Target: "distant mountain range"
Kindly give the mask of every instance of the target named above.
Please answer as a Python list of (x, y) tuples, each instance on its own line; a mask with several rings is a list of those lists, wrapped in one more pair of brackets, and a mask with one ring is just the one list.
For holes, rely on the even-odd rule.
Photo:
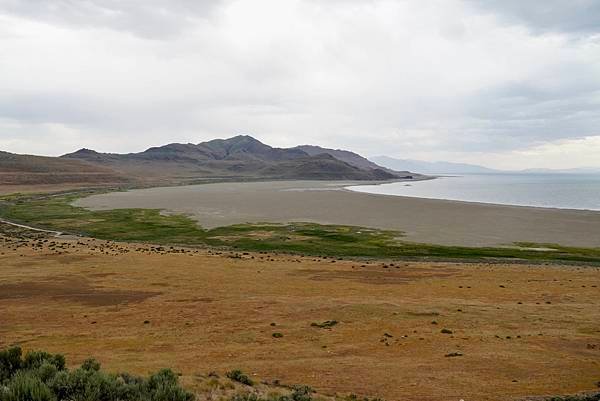
[(419, 173), (432, 175), (439, 174), (500, 174), (504, 173), (521, 174), (600, 174), (600, 168), (583, 168), (561, 169), (546, 169), (542, 168), (519, 170), (505, 170), (493, 169), (478, 165), (448, 162), (444, 161), (432, 162), (408, 159), (398, 159), (386, 156), (375, 156), (370, 158), (371, 161), (381, 166), (394, 170), (401, 170), (418, 171)]
[(520, 170), (519, 172), (523, 173), (538, 174), (554, 174), (558, 173), (563, 174), (600, 174), (600, 168), (587, 167), (589, 168), (581, 168), (559, 169), (553, 169), (541, 168)]
[(407, 159), (397, 159), (386, 156), (377, 156), (369, 158), (371, 161), (385, 167), (392, 169), (407, 169), (410, 171), (417, 171), (423, 174), (476, 174), (497, 173), (501, 171), (477, 165), (441, 161), (437, 162), (432, 162)]
[(389, 180), (419, 176), (406, 171), (394, 171), (380, 166), (355, 153), (307, 145), (290, 148), (273, 148), (247, 135), (240, 135), (226, 139), (217, 139), (197, 144), (184, 144), (176, 143), (150, 148), (142, 152), (125, 154), (101, 153), (88, 149), (82, 149), (58, 158), (22, 155), (0, 152), (0, 185), (12, 185), (44, 183), (48, 184), (67, 183), (71, 184), (84, 183), (96, 184), (115, 183), (132, 183), (153, 185), (168, 184), (181, 184), (215, 180), (282, 179), (350, 180)]

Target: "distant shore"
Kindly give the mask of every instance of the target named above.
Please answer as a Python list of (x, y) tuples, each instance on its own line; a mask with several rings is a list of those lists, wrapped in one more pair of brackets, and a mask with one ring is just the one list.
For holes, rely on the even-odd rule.
[(248, 222), (312, 222), (324, 224), (338, 224), (397, 230), (404, 232), (406, 241), (447, 245), (480, 246), (497, 246), (510, 245), (516, 242), (529, 242), (555, 244), (567, 246), (600, 247), (600, 213), (596, 212), (471, 203), (465, 202), (414, 198), (354, 192), (343, 188), (362, 183), (353, 181), (276, 181), (274, 182), (223, 183), (176, 187), (153, 188), (96, 195), (76, 201), (75, 205), (97, 210), (125, 208), (144, 208), (163, 209), (168, 212), (185, 214), (195, 219), (205, 228), (210, 228)]

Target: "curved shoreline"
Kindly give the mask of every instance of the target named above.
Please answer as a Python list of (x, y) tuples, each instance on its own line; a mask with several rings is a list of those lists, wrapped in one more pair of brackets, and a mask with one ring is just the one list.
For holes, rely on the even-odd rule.
[(242, 223), (271, 222), (279, 223), (302, 222), (349, 225), (402, 231), (407, 241), (445, 245), (457, 245), (478, 247), (511, 245), (515, 242), (526, 242), (586, 247), (600, 247), (600, 212), (499, 205), (372, 194), (353, 191), (344, 188), (357, 182), (305, 181), (278, 181), (276, 182), (227, 183), (145, 189), (96, 195), (76, 201), (74, 205), (96, 210), (106, 210), (124, 208), (137, 208), (158, 209), (190, 216), (206, 229)]

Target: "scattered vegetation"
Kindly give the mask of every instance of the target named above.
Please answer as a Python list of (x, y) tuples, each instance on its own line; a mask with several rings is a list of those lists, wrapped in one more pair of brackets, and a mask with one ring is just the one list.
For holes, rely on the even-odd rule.
[(65, 358), (59, 354), (54, 355), (40, 351), (29, 352), (23, 356), (21, 348), (13, 347), (0, 352), (0, 401), (59, 401), (63, 400), (86, 401), (193, 401), (195, 396), (179, 386), (177, 374), (168, 369), (164, 369), (146, 378), (131, 375), (126, 373), (116, 374), (109, 374), (102, 371), (98, 362), (92, 359), (86, 360), (79, 368), (72, 370), (66, 369)]

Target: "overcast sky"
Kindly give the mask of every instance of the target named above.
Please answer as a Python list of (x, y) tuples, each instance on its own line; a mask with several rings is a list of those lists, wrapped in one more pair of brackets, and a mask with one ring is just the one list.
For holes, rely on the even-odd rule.
[(352, 150), (368, 156), (384, 154), (392, 157), (469, 162), (504, 168), (600, 166), (600, 0), (589, 0), (219, 0), (0, 0), (0, 150), (33, 154), (58, 155), (84, 147), (109, 152), (132, 152), (169, 142), (195, 142), (244, 133), (281, 148), (306, 143)]

